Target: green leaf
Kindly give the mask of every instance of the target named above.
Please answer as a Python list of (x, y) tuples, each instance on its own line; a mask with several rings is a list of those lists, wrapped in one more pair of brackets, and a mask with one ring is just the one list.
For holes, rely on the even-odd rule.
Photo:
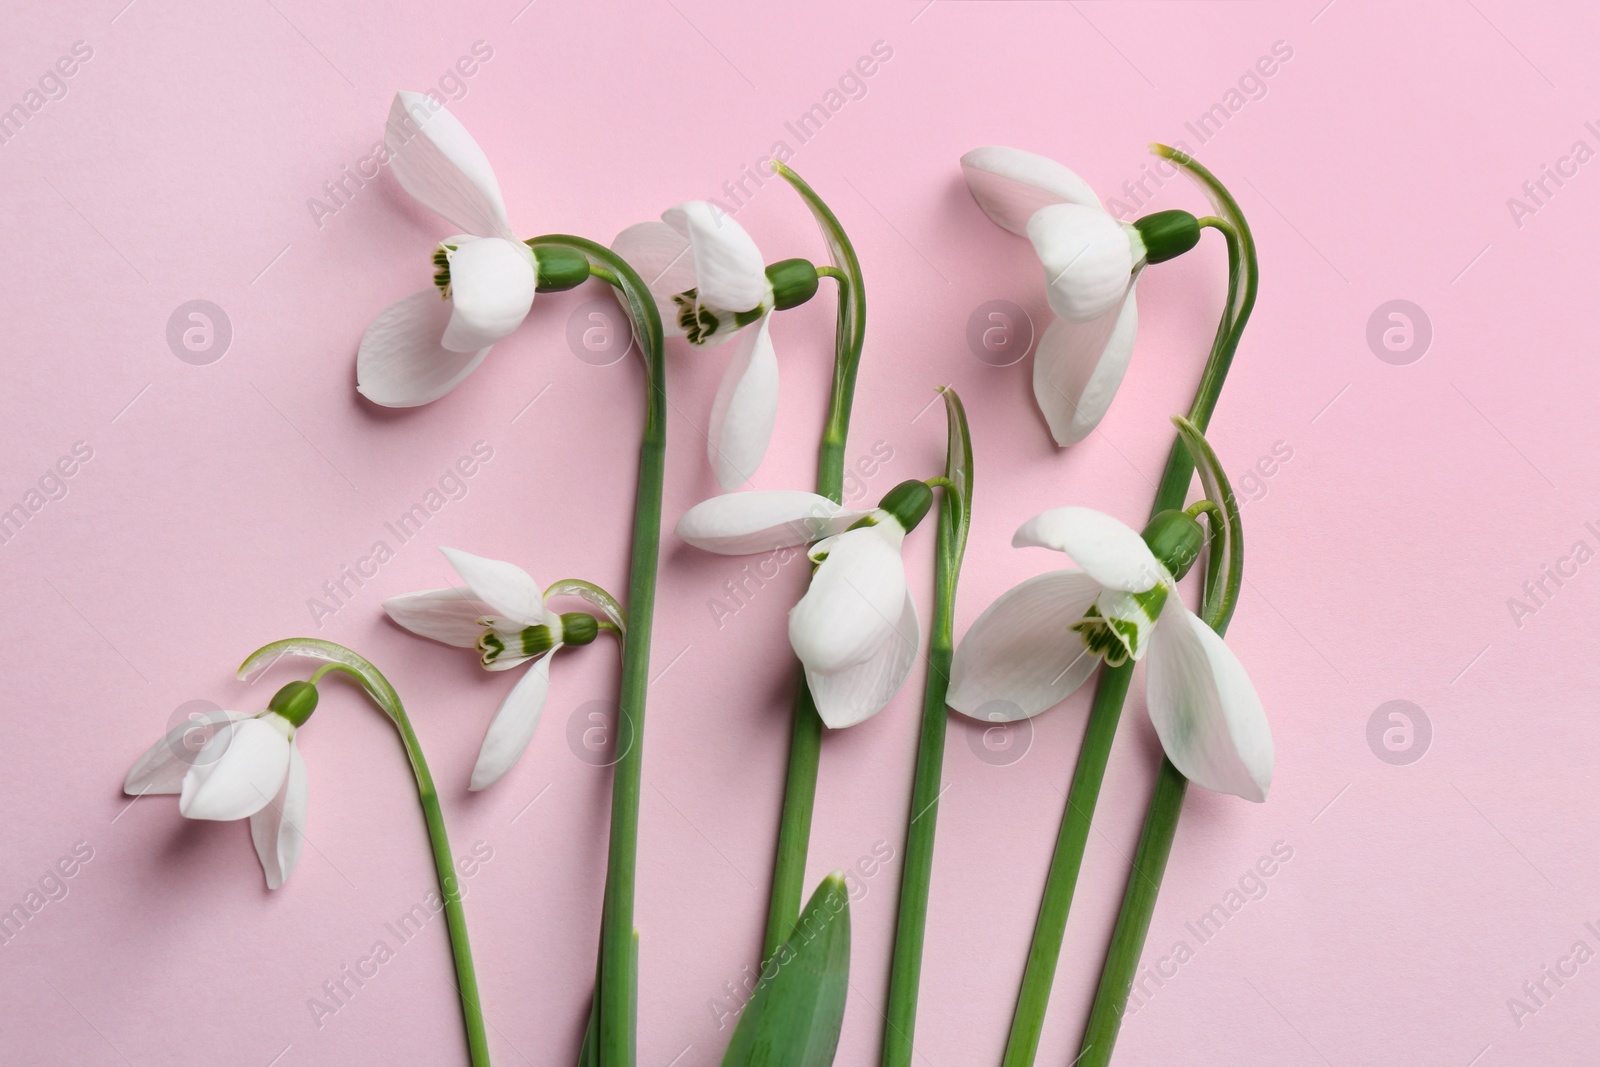
[(843, 875), (837, 871), (825, 878), (801, 913), (792, 934), (765, 963), (760, 981), (743, 1011), (722, 1062), (722, 1067), (827, 1067), (832, 1064), (838, 1044), (847, 994), (850, 947), (849, 901)]
[(1202, 605), (1205, 621), (1220, 633), (1224, 631), (1236, 604), (1242, 582), (1243, 564), (1243, 546), (1242, 527), (1238, 505), (1230, 483), (1218, 457), (1201, 432), (1187, 418), (1174, 416), (1173, 421), (1194, 463), (1206, 497), (1222, 509), (1225, 521), (1226, 552), (1220, 576), (1211, 573), (1206, 576), (1207, 589), (1220, 589), (1220, 596), (1207, 598), (1212, 602)]

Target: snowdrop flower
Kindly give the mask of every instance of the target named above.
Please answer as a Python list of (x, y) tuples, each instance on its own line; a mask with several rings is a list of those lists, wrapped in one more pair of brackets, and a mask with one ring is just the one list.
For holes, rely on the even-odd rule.
[(1112, 517), (1086, 508), (1062, 507), (1038, 515), (1018, 529), (1012, 545), (1046, 547), (1069, 554), (1080, 567), (1038, 575), (1000, 596), (974, 623), (955, 652), (948, 703), (958, 711), (983, 721), (1010, 721), (1037, 714), (1057, 704), (1086, 681), (1102, 660), (1113, 666), (1148, 656), (1147, 699), (1149, 713), (1169, 760), (1192, 781), (1212, 790), (1263, 802), (1271, 781), (1275, 753), (1264, 709), (1242, 665), (1217, 634), (1184, 605), (1174, 586), (1199, 552), (1204, 538), (1199, 524), (1185, 512), (1169, 511), (1156, 516), (1142, 537)]
[(858, 724), (881, 710), (904, 683), (918, 652), (919, 627), (900, 552), (905, 535), (927, 514), (933, 495), (925, 483), (907, 480), (894, 488), (870, 511), (847, 509), (824, 497), (800, 491), (755, 491), (714, 496), (689, 510), (676, 526), (681, 539), (706, 551), (729, 555), (758, 554), (812, 542), (807, 554), (815, 566), (808, 591), (789, 613), (789, 635), (821, 719), (832, 729)]
[(375, 404), (408, 408), (437, 400), (459, 384), (486, 358), (492, 344), (511, 334), (527, 316), (537, 289), (571, 288), (589, 277), (589, 264), (582, 255), (544, 252), (537, 255), (512, 231), (496, 177), (484, 153), (463, 125), (446, 109), (425, 94), (403, 91), (395, 95), (386, 126), (385, 151), (395, 178), (410, 195), (463, 232), (440, 241), (433, 254), (435, 286), (404, 298), (383, 311), (368, 327), (360, 344), (357, 363), (358, 390)]
[(179, 723), (140, 757), (127, 774), (123, 788), (130, 795), (179, 793), (179, 813), (190, 819), (228, 821), (248, 818), (253, 842), (270, 889), (282, 887), (296, 866), (303, 846), (308, 794), (307, 768), (295, 742), (296, 733), (317, 707), (317, 691), (313, 683), (298, 681), (285, 686), (270, 700), (268, 709), (254, 716), (225, 710), (212, 717)]
[(1099, 424), (1123, 378), (1132, 353), (1137, 326), (1135, 286), (1142, 267), (1181, 255), (1199, 242), (1199, 221), (1185, 211), (1162, 211), (1124, 225), (1106, 212), (1093, 190), (1075, 173), (1047, 158), (1012, 148), (989, 146), (968, 151), (960, 160), (972, 197), (994, 222), (1011, 232), (1029, 238), (1044, 267), (1048, 301), (1057, 317), (1040, 337), (1034, 363), (1034, 395), (1059, 446), (1079, 443)]
[(769, 331), (771, 312), (800, 305), (814, 296), (819, 283), (816, 268), (804, 259), (784, 260), (767, 267), (754, 241), (733, 218), (708, 201), (689, 201), (664, 212), (661, 222), (641, 222), (622, 231), (611, 246), (645, 278), (661, 309), (664, 327), (698, 346), (715, 346), (736, 338), (735, 350), (722, 378), (713, 405), (708, 433), (708, 458), (720, 485), (729, 490), (750, 480), (764, 456), (775, 424), (778, 398), (778, 366)]
[(403, 595), (384, 601), (384, 609), (397, 624), (419, 635), (456, 647), (477, 649), (482, 667), (493, 672), (529, 665), (526, 673), (508, 693), (489, 727), (471, 776), (469, 790), (480, 791), (502, 778), (526, 750), (538, 724), (548, 695), (550, 659), (562, 647), (590, 644), (599, 633), (595, 617), (581, 612), (558, 614), (546, 610), (546, 596), (530, 576), (511, 563), (483, 558), (449, 548), (440, 548), (466, 585)]

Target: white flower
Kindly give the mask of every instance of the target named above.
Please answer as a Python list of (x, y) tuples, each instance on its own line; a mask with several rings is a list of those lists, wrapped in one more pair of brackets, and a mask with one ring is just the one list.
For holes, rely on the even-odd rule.
[(1110, 517), (1087, 508), (1063, 507), (1036, 516), (1017, 531), (1012, 545), (1048, 547), (1069, 554), (1080, 567), (1038, 575), (1002, 595), (973, 623), (954, 655), (948, 702), (953, 709), (983, 721), (1009, 721), (1038, 714), (1060, 702), (1088, 679), (1102, 659), (1114, 665), (1148, 656), (1147, 701), (1149, 713), (1169, 760), (1191, 780), (1209, 789), (1263, 802), (1272, 779), (1274, 752), (1264, 709), (1245, 671), (1219, 635), (1184, 606), (1169, 572), (1135, 531)]
[(1034, 394), (1058, 445), (1067, 446), (1083, 440), (1099, 424), (1124, 376), (1133, 348), (1137, 325), (1135, 283), (1147, 257), (1139, 229), (1116, 221), (1105, 211), (1093, 190), (1075, 173), (1047, 158), (1012, 148), (991, 146), (971, 150), (960, 159), (972, 196), (993, 221), (1013, 233), (1030, 238), (1044, 266), (1048, 300), (1057, 317), (1040, 338), (1034, 364)]
[[(124, 791), (131, 795), (178, 793), (180, 813), (186, 818), (223, 821), (249, 818), (252, 839), (270, 889), (280, 888), (292, 873), (302, 851), (308, 795), (306, 766), (295, 742), (296, 727), (289, 717), (269, 709), (254, 716), (225, 710), (176, 725), (140, 757), (125, 777)], [(286, 691), (306, 683), (291, 683)]]
[(402, 595), (385, 601), (383, 606), (394, 622), (419, 635), (457, 647), (478, 649), (483, 667), (495, 672), (532, 663), (524, 677), (509, 691), (488, 729), (470, 779), (470, 790), (482, 790), (500, 779), (524, 753), (537, 727), (548, 695), (550, 659), (563, 646), (591, 643), (598, 632), (594, 618), (581, 612), (559, 615), (546, 609), (545, 594), (527, 573), (510, 563), (487, 559), (449, 548), (440, 548), (466, 585)]
[(535, 254), (511, 229), (496, 177), (484, 153), (457, 118), (423, 93), (399, 92), (392, 103), (386, 128), (385, 146), (393, 174), (407, 193), (464, 232), (441, 241), (435, 252), (436, 286), (413, 294), (388, 307), (370, 324), (361, 341), (357, 363), (358, 390), (376, 404), (393, 407), (413, 407), (437, 400), (463, 381), (484, 360), (492, 344), (513, 332), (530, 312), (538, 277)]
[(743, 484), (753, 476), (768, 447), (776, 418), (778, 397), (778, 365), (768, 330), (775, 300), (762, 255), (749, 235), (732, 217), (706, 201), (690, 201), (666, 211), (661, 222), (643, 222), (625, 229), (613, 243), (613, 249), (639, 272), (660, 304), (664, 327), (697, 345), (712, 346), (737, 338), (735, 350), (721, 380), (712, 408), (708, 433), (708, 458), (720, 485), (727, 490)]
[(685, 513), (676, 529), (684, 541), (708, 551), (732, 555), (759, 553), (812, 542), (808, 555), (816, 566), (808, 591), (788, 615), (791, 645), (804, 666), (807, 683), (820, 716), (830, 728), (854, 725), (879, 712), (901, 687), (915, 660), (920, 636), (916, 611), (908, 587), (900, 550), (906, 533), (926, 512), (931, 495), (923, 483), (909, 481), (884, 498), (881, 507), (868, 511), (847, 509), (819, 495), (797, 491), (757, 491), (727, 494), (706, 500)]

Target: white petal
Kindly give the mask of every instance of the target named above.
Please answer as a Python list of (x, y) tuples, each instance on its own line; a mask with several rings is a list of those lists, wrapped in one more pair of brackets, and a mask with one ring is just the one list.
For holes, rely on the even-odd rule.
[(441, 298), (438, 289), (431, 288), (407, 296), (382, 312), (366, 330), (359, 347), (357, 366), (357, 390), (374, 403), (390, 407), (414, 407), (437, 400), (462, 382), (486, 357), (490, 349), (486, 346), (472, 353), (446, 350), (440, 342), (451, 319), (452, 305)]
[(831, 674), (807, 669), (807, 683), (820, 717), (829, 728), (838, 729), (856, 724), (876, 714), (893, 698), (903, 684), (917, 658), (920, 633), (914, 602), (908, 593), (901, 613), (893, 630), (875, 653), (863, 662)]
[(1088, 323), (1075, 323), (1059, 318), (1052, 321), (1039, 342), (1034, 365), (1034, 393), (1058, 446), (1067, 447), (1086, 438), (1104, 417), (1125, 374), (1133, 349), (1137, 328), (1137, 312), (1134, 288), (1130, 286), (1123, 305)]
[(1105, 588), (1127, 592), (1145, 592), (1168, 576), (1140, 535), (1117, 519), (1093, 509), (1069, 506), (1052, 509), (1035, 516), (1018, 529), (1013, 539), (1013, 547), (1044, 547), (1063, 552), (1070, 556), (1086, 574)]
[(489, 727), (472, 773), (469, 788), (473, 791), (482, 790), (500, 779), (519, 759), (529, 744), (540, 719), (548, 693), (550, 661), (555, 650), (533, 664), (508, 694)]
[(1099, 209), (1100, 201), (1088, 184), (1067, 168), (1045, 157), (1013, 148), (987, 145), (970, 151), (961, 157), (962, 169), (973, 197), (994, 222), (1015, 234), (1025, 235), (1029, 218), (1041, 208), (1051, 204), (1070, 203)]
[(290, 742), (283, 729), (262, 716), (243, 720), (219, 732), (201, 751), (183, 779), (179, 803), (180, 813), (187, 818), (226, 821), (248, 817), (266, 806), (278, 792), (288, 771)]
[(1176, 595), (1171, 595), (1163, 610), (1148, 652), (1147, 697), (1149, 713), (1169, 760), (1189, 779), (1205, 788), (1259, 802), (1266, 800), (1275, 761), (1271, 733), (1262, 704), (1244, 668), (1219, 635), (1185, 607)]
[(448, 252), (452, 314), (441, 340), (442, 347), (457, 352), (472, 352), (490, 345), (514, 332), (527, 316), (535, 295), (537, 272), (532, 252), (524, 243), (496, 238), (469, 241)]
[(789, 633), (792, 647), (807, 670), (830, 674), (867, 661), (893, 633), (906, 599), (906, 577), (899, 549), (886, 524), (850, 530), (833, 538), (827, 555), (814, 574), (807, 592), (789, 613)]
[(1096, 319), (1120, 306), (1129, 287), (1135, 264), (1132, 247), (1123, 225), (1103, 211), (1074, 204), (1058, 204), (1041, 209), (1028, 221), (1027, 232), (1043, 265), (1049, 302), (1057, 315), (1073, 323), (1083, 323)]
[(649, 221), (633, 225), (622, 231), (612, 243), (612, 250), (629, 263), (646, 283), (655, 297), (662, 314), (663, 324), (669, 331), (681, 333), (671, 299), (673, 295), (695, 287), (694, 261), (687, 235), (661, 221)]
[(401, 595), (384, 601), (383, 608), (394, 622), (416, 634), (456, 647), (474, 648), (485, 627), (479, 620), (493, 613), (488, 605), (474, 596), (471, 589), (466, 587), (452, 587)]
[(129, 770), (124, 783), (125, 793), (136, 796), (147, 794), (172, 794), (180, 792), (183, 778), (207, 742), (229, 724), (251, 717), (241, 712), (217, 710), (203, 714), (195, 713), (188, 719), (174, 726), (142, 755)]
[(493, 608), (496, 613), (524, 626), (540, 625), (548, 622), (541, 589), (525, 571), (511, 563), (481, 557), (441, 545), (441, 551), (477, 598)]
[(1080, 620), (1102, 590), (1100, 584), (1080, 570), (1062, 570), (1033, 577), (1001, 595), (978, 617), (962, 639), (954, 655), (947, 703), (954, 709), (981, 721), (998, 722), (1030, 717), (1051, 708), (1072, 693), (1092, 674), (1100, 659), (1088, 651), (1081, 636), (1068, 628)]
[(663, 221), (689, 238), (696, 286), (700, 302), (716, 308), (737, 312), (751, 310), (761, 304), (767, 293), (765, 263), (755, 243), (733, 217), (707, 201), (689, 201), (663, 213)]
[(387, 121), (385, 140), (391, 168), (403, 188), (413, 197), (460, 229), (477, 236), (495, 236), (513, 239), (498, 183), (486, 156), (467, 130), (448, 110), (425, 94), (403, 91), (396, 94)]
[(273, 802), (250, 817), (251, 836), (261, 863), (269, 889), (278, 889), (285, 883), (297, 864), (304, 844), (304, 829), (308, 803), (308, 777), (304, 760), (292, 741), (289, 746), (289, 763), (284, 782)]
[(725, 555), (755, 554), (807, 543), (842, 532), (869, 512), (845, 508), (823, 496), (794, 489), (729, 493), (707, 499), (684, 513), (675, 530), (680, 539), (702, 550)]
[(735, 352), (722, 378), (713, 404), (708, 432), (708, 458), (719, 483), (725, 491), (747, 483), (757, 470), (769, 445), (777, 414), (779, 383), (778, 365), (769, 332), (770, 314), (741, 330)]

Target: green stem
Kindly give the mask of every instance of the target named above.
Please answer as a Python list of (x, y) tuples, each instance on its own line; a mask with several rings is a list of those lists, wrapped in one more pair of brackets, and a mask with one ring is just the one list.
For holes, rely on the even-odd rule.
[[(1031, 1067), (1035, 1058), (1084, 849), (1131, 675), (1131, 663), (1124, 668), (1102, 670), (1074, 770), (1003, 1061), (1004, 1067)], [(1153, 150), (1183, 167), (1201, 184), (1219, 213), (1205, 218), (1202, 225), (1217, 230), (1225, 239), (1230, 269), (1226, 302), (1189, 414), (1190, 421), (1203, 430), (1208, 424), (1256, 298), (1257, 268), (1252, 234), (1235, 201), (1208, 170), (1181, 152), (1158, 145)], [(1150, 513), (1183, 507), (1194, 472), (1193, 461), (1181, 438), (1175, 438)]]
[(953, 650), (953, 609), (971, 517), (974, 478), (970, 435), (963, 407), (953, 389), (941, 389), (947, 406), (949, 434), (945, 477), (928, 480), (943, 487), (935, 554), (934, 604), (923, 709), (904, 850), (882, 1055), (883, 1067), (910, 1067), (912, 1057), (937, 821), (948, 720), (946, 701)]
[(309, 655), (326, 661), (311, 675), (313, 685), (333, 670), (355, 677), (371, 700), (383, 710), (397, 729), (413, 772), (428, 834), (444, 910), (456, 976), (456, 982), (472, 1067), (489, 1067), (490, 1059), (487, 1038), (459, 883), (435, 784), (413, 727), (394, 688), (369, 661), (343, 646), (315, 639), (293, 639), (272, 643), (249, 656), (239, 670), (239, 677), (246, 678), (285, 655)]
[[(803, 180), (780, 163), (773, 168), (795, 188), (816, 216), (827, 238), (835, 266), (818, 268), (818, 275), (834, 278), (838, 284), (834, 371), (827, 417), (819, 445), (816, 492), (839, 504), (842, 500), (845, 450), (865, 324), (864, 292), (859, 263), (851, 243), (829, 208)], [(823, 725), (801, 672), (793, 705), (789, 752), (762, 955), (763, 964), (789, 938), (800, 911), (818, 773)]]
[(1085, 846), (1134, 666), (1131, 661), (1118, 667), (1102, 669), (1062, 817), (1003, 1059), (1003, 1067), (1025, 1067), (1034, 1063)]
[(948, 720), (946, 704), (953, 647), (952, 597), (942, 589), (936, 591), (925, 693), (906, 836), (882, 1053), (883, 1067), (907, 1067), (911, 1064), (942, 772)]
[(396, 720), (416, 777), (419, 800), (427, 827), (435, 866), (441, 889), (469, 1049), (470, 1061), (473, 1067), (488, 1067), (490, 1061), (485, 1027), (464, 912), (445, 824), (435, 786), (409, 719), (402, 711)]
[[(1077, 1067), (1105, 1067), (1109, 1064), (1134, 974), (1146, 938), (1182, 808), (1188, 781), (1167, 759), (1163, 758), (1079, 1053)], [(1259, 279), (1253, 236), (1235, 200), (1207, 169), (1179, 151), (1156, 145), (1156, 151), (1186, 168), (1207, 192), (1222, 218), (1216, 226), (1227, 240), (1230, 266), (1228, 312), (1223, 318), (1188, 420), (1201, 431), (1206, 429), (1255, 301)], [(1181, 438), (1175, 442), (1157, 496), (1156, 509), (1181, 507), (1194, 469), (1193, 458)], [(1207, 600), (1220, 594), (1208, 568)], [(1228, 620), (1226, 614), (1211, 623), (1219, 635), (1225, 632)], [(1202, 604), (1202, 616), (1207, 617), (1212, 604)], [(1236, 584), (1240, 576), (1235, 572), (1229, 580)], [(1218, 501), (1227, 508), (1232, 501)]]
[(581, 251), (599, 266), (591, 271), (619, 288), (640, 341), (647, 372), (646, 408), (639, 458), (627, 605), (628, 634), (624, 643), (617, 737), (628, 744), (615, 763), (599, 966), (597, 1048), (600, 1067), (633, 1067), (636, 1053), (634, 899), (646, 700), (663, 497), (666, 414), (666, 393), (661, 320), (649, 288), (628, 263), (604, 246), (571, 235), (552, 235), (529, 240), (530, 247), (557, 246)]
[(1175, 835), (1188, 782), (1169, 760), (1163, 758), (1135, 855), (1133, 865), (1081, 1045), (1077, 1067), (1103, 1067), (1110, 1062), (1129, 992), (1153, 915), (1154, 908)]

